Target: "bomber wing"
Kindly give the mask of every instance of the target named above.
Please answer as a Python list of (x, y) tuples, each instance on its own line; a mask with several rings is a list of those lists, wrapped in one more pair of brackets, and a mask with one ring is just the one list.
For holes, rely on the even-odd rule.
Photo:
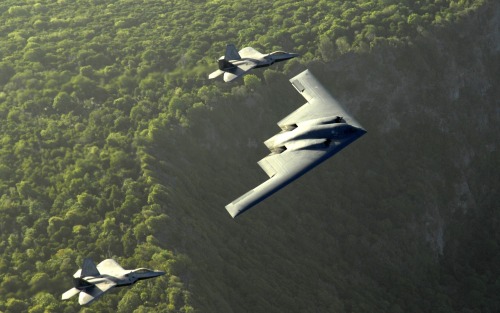
[[(356, 131), (350, 135), (337, 140), (332, 140), (328, 138), (322, 138), (295, 140), (289, 142), (290, 146), (284, 146), (282, 152), (274, 152), (257, 162), (270, 178), (263, 183), (227, 205), (226, 208), (233, 218), (235, 217), (273, 194), (336, 153), (360, 137), (366, 132), (329, 94), (308, 70), (307, 70), (289, 80), (294, 86), (306, 99), (307, 103), (282, 120), (277, 124), (285, 131), (291, 128), (295, 128), (310, 121), (331, 116), (341, 116), (345, 122), (356, 127)], [(267, 140), (267, 145), (274, 137)]]
[(289, 80), (295, 88), (308, 102), (277, 123), (283, 130), (286, 125), (293, 125), (308, 120), (310, 120), (327, 116), (341, 116), (349, 124), (358, 127), (362, 126), (337, 102), (312, 74), (308, 69)]

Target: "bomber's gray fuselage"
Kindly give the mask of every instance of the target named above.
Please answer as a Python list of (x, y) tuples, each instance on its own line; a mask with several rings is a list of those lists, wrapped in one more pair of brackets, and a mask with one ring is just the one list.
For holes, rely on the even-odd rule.
[(256, 187), (234, 201), (226, 207), (230, 214), (234, 217), (240, 214), (264, 200), (290, 183), (303, 175), (353, 142), (366, 133), (365, 129), (343, 123), (335, 123), (323, 125), (309, 125), (302, 127), (298, 127), (291, 131), (285, 131), (276, 135), (265, 142), (272, 153), (268, 158), (279, 158), (284, 154), (293, 153), (296, 155), (295, 162), (306, 164), (308, 165), (296, 171), (284, 171), (278, 168), (279, 175), (275, 175), (266, 168), (266, 164), (263, 159), (258, 163), (266, 171), (270, 177), (267, 181)]
[(332, 123), (328, 124), (311, 124), (297, 127), (290, 131), (284, 131), (272, 137), (264, 143), (273, 152), (276, 150), (282, 150), (284, 146), (288, 150), (304, 149), (319, 143), (317, 140), (321, 140), (325, 147), (329, 145), (331, 141), (344, 139), (361, 130), (360, 128), (344, 123)]
[(305, 104), (277, 123), (282, 131), (263, 142), (272, 152), (257, 163), (265, 171), (269, 179), (230, 203), (225, 207), (231, 216), (235, 217), (262, 201), (301, 176), (325, 160), (329, 158), (366, 133), (365, 129), (337, 102), (310, 72), (306, 70), (292, 78), (290, 81), (297, 91), (307, 100)]

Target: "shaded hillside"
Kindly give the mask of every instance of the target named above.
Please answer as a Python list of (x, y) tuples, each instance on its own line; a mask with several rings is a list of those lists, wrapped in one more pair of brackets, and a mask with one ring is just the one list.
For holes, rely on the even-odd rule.
[(366, 136), (298, 181), (235, 220), (231, 219), (223, 206), (267, 178), (255, 162), (269, 153), (261, 142), (278, 132), (276, 122), (304, 102), (286, 79), (303, 70), (301, 66), (287, 66), (291, 73), (286, 76), (271, 70), (264, 71), (264, 82), (251, 87), (233, 86), (233, 91), (239, 98), (213, 100), (211, 111), (201, 108), (190, 113), (191, 128), (166, 132), (155, 138), (154, 148), (148, 151), (155, 159), (150, 165), (169, 196), (165, 206), (173, 218), (163, 237), (176, 243), (179, 250), (189, 255), (196, 267), (192, 282), (198, 306), (207, 312), (441, 312), (497, 311), (499, 243), (498, 221), (499, 159), (498, 135), (500, 118), (498, 110), (498, 43), (499, 5), (491, 5), (452, 27), (427, 29), (410, 44), (397, 47), (381, 43), (370, 54), (346, 55), (331, 63), (312, 63), (308, 67), (356, 117), (369, 132)]

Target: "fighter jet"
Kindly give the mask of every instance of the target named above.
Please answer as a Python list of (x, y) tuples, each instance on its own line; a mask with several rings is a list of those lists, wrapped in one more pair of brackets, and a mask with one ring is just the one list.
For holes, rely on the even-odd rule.
[(209, 79), (212, 79), (224, 74), (223, 78), (225, 82), (231, 81), (245, 74), (250, 70), (254, 68), (265, 67), (269, 66), (277, 62), (285, 61), (298, 56), (299, 54), (280, 51), (276, 51), (268, 54), (263, 54), (251, 47), (244, 48), (238, 52), (236, 48), (233, 44), (227, 44), (225, 55), (220, 57), (218, 60), (219, 69), (209, 75)]
[(124, 270), (114, 259), (107, 259), (103, 261), (96, 266), (90, 258), (85, 258), (83, 264), (82, 269), (80, 269), (73, 275), (74, 279), (74, 287), (62, 294), (62, 299), (65, 300), (79, 293), (79, 305), (88, 305), (113, 287), (125, 286), (133, 284), (139, 280), (151, 278), (164, 275), (165, 272), (146, 269), (147, 268), (140, 268), (132, 270)]
[(232, 202), (225, 207), (233, 218), (254, 206), (338, 152), (365, 134), (366, 130), (342, 108), (339, 104), (317, 80), (310, 71), (306, 70), (289, 80), (295, 88), (308, 102), (280, 121), (277, 125), (283, 130), (263, 143), (271, 150), (270, 154), (258, 162), (260, 166), (270, 178), (263, 183)]

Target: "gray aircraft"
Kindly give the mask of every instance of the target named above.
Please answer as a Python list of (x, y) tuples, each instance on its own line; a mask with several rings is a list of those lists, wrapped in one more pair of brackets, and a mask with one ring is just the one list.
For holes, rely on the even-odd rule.
[(283, 130), (263, 143), (271, 150), (270, 154), (258, 162), (260, 166), (270, 178), (263, 183), (227, 205), (226, 208), (233, 218), (257, 204), (335, 154), (366, 133), (365, 129), (340, 106), (310, 72), (306, 70), (289, 80), (297, 90), (308, 102), (280, 121), (277, 125)]
[(65, 300), (79, 293), (79, 305), (85, 305), (89, 304), (101, 296), (106, 292), (113, 287), (125, 286), (133, 284), (137, 281), (164, 275), (165, 272), (146, 269), (147, 268), (140, 268), (132, 270), (124, 270), (114, 259), (107, 259), (95, 266), (91, 259), (85, 258), (83, 264), (82, 269), (80, 269), (73, 275), (74, 279), (74, 287), (62, 294), (62, 299)]
[(250, 70), (254, 68), (265, 67), (269, 66), (277, 62), (285, 61), (298, 56), (299, 54), (280, 51), (276, 51), (268, 54), (263, 54), (251, 47), (244, 48), (238, 52), (235, 46), (231, 44), (227, 44), (225, 55), (220, 57), (218, 60), (219, 69), (209, 75), (209, 79), (212, 79), (224, 74), (223, 78), (225, 82), (231, 81), (245, 74)]

